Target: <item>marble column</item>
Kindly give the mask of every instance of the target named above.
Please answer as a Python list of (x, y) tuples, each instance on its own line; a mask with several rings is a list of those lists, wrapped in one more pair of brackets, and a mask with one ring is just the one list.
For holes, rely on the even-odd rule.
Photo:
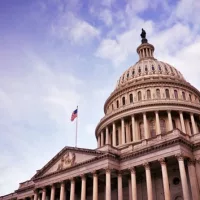
[(147, 120), (146, 113), (143, 113), (143, 119), (144, 127), (144, 131), (145, 139), (148, 139), (149, 138), (148, 133), (148, 129)]
[(195, 166), (197, 177), (198, 185), (200, 191), (200, 160), (198, 159), (196, 159)]
[(192, 125), (193, 133), (194, 134), (196, 134), (198, 132), (196, 126), (196, 124), (194, 118), (194, 116), (191, 112), (190, 115)]
[(123, 193), (122, 180), (122, 175), (120, 171), (118, 174), (118, 200), (123, 200)]
[(97, 136), (98, 148), (101, 146), (101, 142), (100, 139), (101, 139), (99, 135)]
[(50, 200), (55, 200), (55, 185), (53, 184), (52, 183), (51, 188)]
[(156, 132), (157, 136), (159, 134), (161, 134), (160, 122), (159, 115), (158, 111), (155, 112), (156, 120)]
[(135, 118), (133, 114), (131, 118), (132, 124), (132, 135), (133, 141), (136, 141), (137, 140), (136, 133), (135, 129), (136, 131), (135, 126)]
[(177, 155), (178, 162), (179, 166), (180, 175), (181, 179), (182, 189), (184, 200), (190, 200), (189, 190), (188, 185), (186, 173), (185, 169), (184, 160), (183, 156), (179, 155)]
[(159, 158), (160, 165), (161, 163), (162, 176), (164, 191), (165, 200), (170, 200), (171, 198), (169, 186), (169, 182), (167, 168), (166, 163), (164, 158), (160, 159)]
[(86, 179), (85, 175), (82, 175), (81, 177), (82, 181), (81, 188), (81, 200), (86, 200)]
[(101, 146), (104, 146), (104, 133), (105, 132), (101, 131)]
[(121, 132), (122, 144), (125, 144), (125, 132), (124, 119), (121, 119)]
[(152, 184), (151, 173), (149, 163), (146, 163), (144, 164), (146, 176), (147, 191), (147, 199), (149, 200), (153, 200), (153, 195)]
[(189, 160), (188, 163), (188, 169), (190, 182), (192, 194), (192, 199), (194, 199), (194, 200), (199, 198), (200, 196), (198, 185), (197, 176), (195, 168), (195, 161), (191, 160)]
[(111, 200), (111, 170), (110, 169), (106, 169), (106, 200)]
[(171, 114), (171, 111), (167, 111), (168, 115), (168, 121), (169, 127), (169, 131), (173, 130), (173, 126)]
[(93, 175), (93, 200), (98, 200), (98, 176), (96, 172), (94, 172)]
[(36, 190), (38, 189), (34, 190), (34, 200), (38, 200), (38, 190)]
[(60, 193), (60, 200), (65, 200), (65, 183), (64, 182), (65, 181), (61, 182)]
[(116, 147), (116, 126), (114, 122), (113, 123), (113, 134), (112, 138), (113, 142), (112, 141), (114, 147), (115, 145)]
[(106, 129), (106, 144), (109, 144), (109, 130), (107, 126)]
[(132, 191), (131, 180), (132, 179), (128, 178), (128, 187), (129, 193), (128, 191), (129, 195), (129, 200), (132, 200)]
[(137, 191), (136, 176), (136, 172), (135, 167), (133, 168), (131, 168), (131, 180), (132, 194), (132, 199), (137, 200)]
[(75, 198), (75, 181), (73, 177), (71, 180), (70, 194), (70, 200), (74, 200)]
[(183, 133), (186, 133), (185, 125), (184, 121), (183, 114), (182, 112), (179, 112), (181, 124), (181, 128)]
[(42, 200), (46, 200), (46, 188), (44, 187), (42, 191)]

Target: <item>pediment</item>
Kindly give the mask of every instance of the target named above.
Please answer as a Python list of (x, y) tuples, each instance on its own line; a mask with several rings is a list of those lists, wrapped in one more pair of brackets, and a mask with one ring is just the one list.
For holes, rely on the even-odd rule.
[(57, 155), (48, 162), (42, 169), (37, 171), (33, 178), (36, 178), (44, 176), (51, 173), (58, 172), (65, 169), (72, 167), (80, 163), (87, 161), (96, 157), (103, 154), (102, 153), (95, 150), (85, 149), (69, 147), (65, 147), (64, 149), (60, 151)]

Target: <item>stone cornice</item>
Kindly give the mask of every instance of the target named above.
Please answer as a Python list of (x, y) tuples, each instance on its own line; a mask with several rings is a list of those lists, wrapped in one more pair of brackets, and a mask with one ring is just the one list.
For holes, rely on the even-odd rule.
[(136, 87), (144, 87), (150, 84), (157, 85), (159, 84), (160, 86), (164, 85), (166, 87), (167, 85), (165, 84), (170, 84), (177, 87), (178, 86), (185, 87), (190, 90), (196, 93), (200, 96), (200, 92), (193, 86), (189, 83), (187, 82), (174, 79), (173, 80), (168, 78), (163, 78), (151, 79), (150, 78), (151, 77), (147, 78), (146, 79), (150, 79), (150, 80), (145, 80), (145, 79), (137, 82), (132, 83), (125, 85), (125, 86), (118, 89), (111, 93), (111, 94), (106, 101), (104, 105), (104, 113), (106, 110), (106, 106), (107, 108), (108, 103), (118, 96), (120, 96), (125, 93), (126, 93), (130, 90), (136, 89)]
[[(97, 138), (97, 133), (101, 131), (101, 129), (99, 129), (105, 122), (111, 118), (115, 117), (119, 115), (121, 115), (126, 112), (140, 108), (147, 108), (150, 106), (167, 106), (181, 106), (194, 109), (199, 111), (200, 109), (200, 103), (198, 107), (198, 104), (190, 103), (185, 101), (181, 101), (169, 99), (154, 99), (156, 100), (146, 101), (146, 103), (147, 104), (137, 103), (133, 104), (130, 106), (125, 107), (122, 109), (117, 110), (114, 112), (108, 115), (104, 116), (101, 120), (96, 127), (95, 134)], [(159, 107), (159, 110), (162, 110), (162, 107)], [(170, 109), (173, 110), (179, 110), (176, 108), (174, 109)], [(133, 112), (132, 114), (138, 114)], [(145, 101), (141, 101), (144, 102), (145, 102)]]
[(34, 185), (30, 186), (29, 186), (15, 190), (15, 191), (17, 194), (20, 193), (24, 192), (31, 191), (34, 189)]

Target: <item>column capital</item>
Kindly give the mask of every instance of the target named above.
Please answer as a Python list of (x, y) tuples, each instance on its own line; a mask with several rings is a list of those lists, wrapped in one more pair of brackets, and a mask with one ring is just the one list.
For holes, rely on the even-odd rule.
[(43, 192), (46, 192), (46, 186), (43, 186), (42, 189)]
[(150, 169), (150, 164), (148, 162), (145, 162), (144, 164), (143, 162), (143, 166), (146, 168), (144, 169)]
[(184, 161), (185, 156), (183, 154), (179, 153), (180, 154), (176, 154), (175, 156), (178, 160), (179, 161), (183, 160)]
[(38, 188), (34, 188), (33, 191), (34, 193), (38, 193)]
[(107, 173), (112, 171), (112, 168), (106, 167), (108, 168), (104, 168), (105, 172)]
[(97, 171), (90, 172), (93, 174), (93, 177), (98, 177)]
[(82, 179), (86, 178), (86, 174), (81, 174), (79, 175)]
[(183, 114), (183, 112), (181, 111), (179, 111), (179, 114)]
[(166, 159), (165, 158), (161, 158), (157, 160), (159, 161), (161, 165), (165, 165), (166, 163)]
[(122, 176), (122, 171), (118, 170), (120, 171), (117, 171), (117, 175), (120, 176)]
[(195, 159), (187, 159), (188, 166), (189, 165), (195, 165), (196, 161)]
[(129, 169), (131, 173), (136, 173), (136, 167), (134, 166), (132, 167), (129, 168)]
[(167, 110), (167, 113), (171, 113), (171, 110)]

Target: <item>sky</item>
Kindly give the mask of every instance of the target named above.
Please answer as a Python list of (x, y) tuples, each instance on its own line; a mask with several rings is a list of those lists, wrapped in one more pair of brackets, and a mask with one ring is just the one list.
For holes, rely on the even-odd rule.
[(29, 179), (65, 146), (75, 146), (75, 131), (76, 123), (69, 121), (72, 113), (79, 105), (78, 130), (78, 147), (96, 149), (95, 127), (104, 115), (103, 109), (104, 103), (116, 86), (117, 81), (123, 72), (139, 60), (136, 50), (141, 41), (140, 35), (142, 27), (146, 30), (148, 41), (155, 46), (155, 57), (159, 60), (166, 62), (180, 70), (188, 82), (200, 90), (200, 28), (199, 24), (200, 18), (199, 12), (200, 8), (200, 1), (190, 0), (83, 0), (0, 0), (0, 153), (0, 196), (10, 193), (17, 189), (20, 183)]

